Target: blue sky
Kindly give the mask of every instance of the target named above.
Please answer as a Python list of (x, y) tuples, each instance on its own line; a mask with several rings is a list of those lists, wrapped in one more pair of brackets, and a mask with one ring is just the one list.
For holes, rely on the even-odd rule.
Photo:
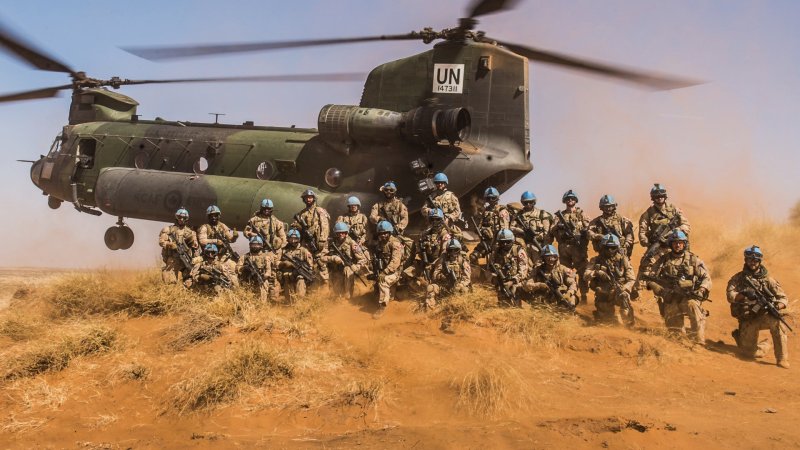
[[(517, 9), (484, 18), (478, 28), (505, 40), (625, 65), (708, 80), (705, 85), (672, 92), (652, 93), (536, 63), (531, 66), (531, 129), (534, 172), (505, 195), (512, 201), (524, 190), (533, 190), (546, 210), (559, 207), (561, 193), (571, 187), (581, 193), (583, 206), (594, 215), (598, 197), (609, 192), (632, 211), (645, 206), (650, 185), (655, 181), (667, 184), (675, 203), (755, 217), (784, 218), (790, 205), (799, 198), (797, 181), (800, 103), (800, 1), (669, 1), (522, 1)], [(49, 53), (95, 77), (160, 78), (194, 76), (368, 71), (378, 64), (428, 49), (419, 42), (378, 43), (233, 56), (155, 64), (120, 51), (117, 46), (295, 39), (402, 33), (428, 26), (439, 28), (453, 26), (466, 8), (462, 1), (344, 1), (334, 2), (179, 1), (163, 2), (0, 2), (0, 19)], [(102, 234), (115, 218), (81, 215), (67, 206), (53, 212), (28, 178), (28, 167), (13, 160), (32, 159), (45, 152), (67, 118), (68, 94), (60, 98), (0, 105), (0, 124), (4, 145), (0, 181), (8, 214), (0, 227), (0, 234), (13, 238), (0, 257), (0, 265), (97, 266), (151, 265), (157, 261), (156, 236), (160, 224), (132, 221), (138, 242), (128, 252), (109, 252), (102, 243)], [(257, 124), (314, 126), (319, 108), (328, 103), (357, 104), (362, 88), (361, 83), (321, 84), (244, 84), (128, 87), (121, 91), (139, 100), (142, 117), (205, 121), (210, 111), (227, 113), (223, 121), (235, 123), (253, 119)], [(66, 75), (35, 71), (0, 52), (0, 93), (67, 83)]]

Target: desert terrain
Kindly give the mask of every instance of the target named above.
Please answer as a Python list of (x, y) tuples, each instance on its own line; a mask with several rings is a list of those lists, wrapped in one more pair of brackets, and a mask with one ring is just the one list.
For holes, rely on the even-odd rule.
[[(741, 249), (755, 242), (765, 250), (767, 267), (789, 294), (791, 311), (797, 309), (800, 226), (765, 221), (729, 226), (710, 220), (693, 220), (692, 249), (708, 264), (713, 282), (705, 348), (667, 336), (650, 292), (634, 304), (638, 320), (635, 330), (594, 324), (592, 318), (593, 302), (580, 306), (575, 317), (543, 308), (496, 308), (494, 292), (485, 287), (450, 301), (436, 311), (424, 312), (417, 307), (418, 294), (405, 291), (380, 320), (372, 320), (373, 300), (367, 292), (350, 301), (317, 294), (294, 304), (262, 304), (251, 294), (207, 298), (160, 284), (157, 270), (64, 272), (35, 269), (1, 269), (0, 279), (0, 447), (105, 449), (176, 448), (741, 448), (787, 448), (800, 446), (800, 382), (796, 381), (800, 363), (788, 370), (777, 368), (772, 354), (754, 362), (738, 359), (730, 332), (736, 325), (723, 294), (728, 278), (742, 267)], [(790, 334), (790, 355), (797, 355), (798, 339)], [(451, 321), (451, 330), (441, 331), (442, 320)], [(632, 260), (638, 266), (640, 247)]]

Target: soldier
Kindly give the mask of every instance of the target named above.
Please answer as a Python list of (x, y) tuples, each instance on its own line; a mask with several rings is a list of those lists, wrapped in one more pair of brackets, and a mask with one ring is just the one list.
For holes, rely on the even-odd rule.
[(236, 264), (240, 258), (238, 254), (230, 247), (230, 243), (235, 242), (238, 238), (238, 233), (220, 221), (221, 211), (216, 205), (210, 205), (207, 210), (208, 223), (201, 225), (197, 232), (197, 235), (200, 247), (204, 248), (208, 244), (215, 244), (219, 250), (218, 257), (219, 262), (227, 266), (229, 271), (236, 277)]
[[(656, 183), (650, 190), (652, 204), (641, 216), (639, 220), (639, 240), (641, 245), (647, 249), (641, 259), (639, 267), (639, 276), (649, 272), (652, 264), (661, 256), (670, 251), (667, 239), (673, 230), (678, 227), (687, 237), (690, 233), (690, 225), (680, 209), (667, 202), (667, 190), (660, 184)], [(641, 289), (644, 281), (640, 280), (636, 289)]]
[(281, 252), (280, 259), (278, 263), (278, 275), (286, 300), (290, 301), (296, 298), (303, 298), (306, 294), (307, 284), (311, 283), (315, 276), (313, 269), (313, 257), (310, 251), (304, 247), (300, 245), (300, 232), (296, 229), (290, 229), (287, 235), (287, 244)]
[(579, 200), (577, 194), (571, 189), (563, 194), (562, 201), (566, 206), (565, 210), (556, 212), (556, 220), (550, 232), (550, 242), (556, 240), (558, 244), (560, 263), (578, 272), (579, 279), (580, 301), (585, 304), (588, 291), (588, 285), (583, 277), (588, 261), (588, 239), (587, 235), (588, 221), (581, 208), (576, 206)]
[(302, 193), (301, 198), (305, 202), (306, 207), (295, 215), (292, 227), (300, 231), (301, 239), (302, 244), (311, 252), (314, 262), (314, 267), (318, 272), (323, 284), (327, 287), (329, 278), (327, 265), (320, 261), (320, 257), (326, 252), (330, 229), (329, 224), (329, 214), (325, 209), (316, 205), (316, 195), (313, 190), (308, 189)]
[(480, 208), (478, 213), (477, 230), (480, 235), (482, 243), (476, 247), (469, 256), (470, 262), (477, 265), (479, 259), (487, 256), (491, 250), (493, 238), (503, 229), (509, 229), (510, 225), (510, 214), (507, 207), (498, 204), (499, 198), (499, 191), (493, 187), (489, 187), (484, 192), (484, 198), (485, 204)]
[(260, 209), (248, 222), (243, 233), (246, 238), (250, 239), (256, 236), (260, 236), (264, 243), (264, 250), (273, 256), (275, 265), (277, 263), (278, 251), (285, 246), (287, 239), (285, 227), (283, 222), (273, 216), (274, 205), (272, 199), (263, 199), (260, 204)]
[(763, 253), (758, 246), (754, 245), (745, 249), (744, 254), (745, 261), (743, 269), (731, 278), (727, 286), (727, 299), (731, 306), (731, 315), (739, 321), (738, 327), (732, 334), (743, 356), (747, 358), (755, 358), (764, 356), (764, 348), (759, 348), (758, 339), (760, 330), (769, 330), (772, 336), (775, 358), (779, 367), (789, 369), (787, 333), (781, 323), (788, 304), (786, 296), (779, 282), (768, 275), (766, 267), (762, 265)]
[(403, 246), (399, 239), (393, 235), (394, 229), (392, 225), (387, 221), (382, 221), (378, 223), (376, 231), (377, 237), (377, 243), (375, 251), (373, 255), (373, 272), (371, 276), (376, 281), (377, 289), (379, 295), (378, 304), (378, 308), (372, 317), (379, 318), (383, 315), (388, 304), (394, 297), (394, 292), (401, 275), (403, 251)]
[(239, 261), (237, 265), (237, 272), (239, 275), (241, 283), (255, 288), (259, 291), (261, 301), (266, 302), (268, 299), (276, 302), (279, 292), (279, 285), (276, 279), (273, 266), (275, 262), (273, 256), (263, 251), (263, 239), (257, 235), (250, 238), (249, 243), (250, 252), (244, 255)]
[(599, 202), (599, 208), (603, 213), (591, 221), (588, 227), (588, 236), (592, 243), (595, 251), (599, 253), (603, 247), (602, 243), (606, 235), (611, 234), (618, 238), (621, 249), (629, 259), (633, 250), (634, 237), (632, 221), (616, 213), (617, 205), (613, 196), (609, 195), (604, 195)]
[(601, 239), (599, 246), (599, 255), (593, 258), (589, 263), (585, 273), (585, 279), (595, 294), (595, 307), (594, 316), (596, 321), (608, 321), (620, 324), (620, 320), (615, 311), (615, 306), (619, 309), (619, 313), (627, 327), (633, 327), (635, 319), (631, 301), (631, 292), (635, 279), (632, 267), (625, 253), (621, 251), (620, 239), (616, 235), (608, 233)]
[(448, 182), (448, 178), (445, 173), (440, 172), (434, 176), (433, 181), (436, 189), (427, 199), (421, 210), (424, 217), (429, 217), (430, 210), (438, 208), (442, 210), (447, 226), (452, 227), (457, 226), (457, 222), (461, 221), (461, 209), (458, 197), (451, 191), (447, 191)]
[(204, 247), (202, 261), (194, 265), (191, 271), (190, 276), (185, 282), (186, 287), (190, 287), (205, 292), (213, 291), (216, 295), (227, 289), (232, 289), (238, 287), (238, 281), (234, 276), (228, 265), (222, 263), (218, 258), (218, 247), (214, 244), (206, 244)]
[(550, 230), (553, 224), (553, 216), (549, 213), (541, 209), (535, 207), (537, 198), (531, 191), (525, 191), (521, 196), (520, 201), (524, 208), (516, 214), (511, 224), (511, 229), (515, 234), (524, 240), (530, 258), (533, 264), (537, 263), (540, 257), (541, 250), (545, 244), (549, 243), (548, 239)]
[(519, 306), (518, 291), (522, 284), (528, 277), (530, 262), (524, 247), (515, 240), (513, 233), (510, 229), (504, 228), (499, 231), (495, 239), (496, 245), (489, 257), (488, 268), (495, 278), (495, 285), (497, 289), (498, 300), (499, 304), (510, 304), (514, 306)]
[(528, 293), (533, 294), (534, 298), (541, 299), (548, 303), (554, 303), (569, 310), (574, 310), (578, 302), (577, 291), (577, 277), (575, 271), (559, 263), (559, 255), (557, 249), (552, 245), (544, 245), (541, 250), (538, 263), (533, 267), (531, 278), (524, 283), (523, 288)]
[(463, 256), (461, 243), (456, 239), (451, 239), (447, 244), (446, 251), (433, 264), (434, 268), (432, 277), (432, 281), (427, 287), (427, 293), (425, 303), (425, 308), (432, 308), (436, 306), (437, 302), (437, 297), (441, 294), (453, 295), (454, 294), (462, 294), (468, 292), (470, 288), (471, 272), (471, 267), (468, 259)]
[(331, 287), (335, 295), (343, 296), (349, 299), (353, 297), (356, 275), (367, 265), (367, 259), (361, 246), (349, 236), (350, 228), (345, 222), (337, 222), (334, 226), (333, 235), (327, 248), (327, 253), (321, 258), (322, 262), (330, 266)]
[(182, 207), (175, 212), (175, 224), (162, 229), (159, 236), (159, 244), (162, 249), (162, 259), (164, 264), (162, 268), (162, 280), (167, 284), (181, 283), (190, 276), (193, 264), (192, 260), (198, 247), (196, 233), (188, 226), (189, 212)]
[(702, 307), (702, 302), (708, 298), (711, 282), (708, 272), (702, 260), (687, 249), (688, 239), (683, 230), (675, 228), (667, 239), (671, 250), (663, 255), (652, 265), (650, 271), (643, 276), (650, 281), (646, 284), (657, 296), (660, 300), (659, 307), (667, 327), (671, 332), (684, 333), (684, 315), (688, 315), (691, 326), (689, 336), (696, 344), (705, 345), (704, 337), (706, 312)]
[(384, 184), (380, 189), (386, 199), (373, 205), (369, 218), (371, 223), (376, 226), (382, 221), (388, 221), (392, 226), (396, 235), (403, 235), (404, 231), (408, 224), (409, 217), (407, 208), (400, 198), (396, 198), (397, 186), (392, 180)]
[(361, 203), (357, 196), (350, 196), (347, 200), (348, 213), (337, 218), (336, 223), (341, 222), (347, 224), (349, 228), (349, 236), (365, 250), (364, 248), (367, 244), (367, 231), (369, 223), (368, 218), (364, 214), (360, 212)]
[(429, 209), (428, 215), (429, 227), (422, 231), (418, 239), (416, 253), (420, 257), (418, 266), (420, 269), (418, 273), (422, 273), (426, 281), (430, 283), (432, 279), (432, 272), (437, 259), (445, 252), (452, 237), (445, 225), (445, 219), (442, 210), (438, 208)]

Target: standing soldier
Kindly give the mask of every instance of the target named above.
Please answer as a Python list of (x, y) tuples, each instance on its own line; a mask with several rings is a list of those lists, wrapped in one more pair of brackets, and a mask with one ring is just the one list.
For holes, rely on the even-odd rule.
[(553, 216), (549, 213), (541, 209), (535, 207), (537, 198), (531, 191), (525, 191), (521, 196), (520, 200), (524, 208), (516, 214), (511, 224), (511, 228), (515, 235), (519, 236), (525, 241), (529, 256), (533, 264), (538, 263), (543, 246), (548, 243), (548, 237), (553, 224)]
[(644, 277), (650, 280), (647, 285), (660, 298), (659, 307), (668, 329), (673, 332), (684, 333), (684, 315), (688, 316), (691, 328), (689, 336), (696, 344), (705, 345), (705, 325), (706, 313), (702, 306), (702, 302), (707, 300), (711, 286), (711, 281), (707, 270), (702, 260), (687, 249), (688, 239), (685, 233), (679, 229), (674, 229), (668, 238), (670, 251), (662, 255), (652, 266), (650, 270)]
[(495, 285), (497, 289), (498, 302), (502, 304), (508, 304), (519, 307), (519, 289), (528, 277), (530, 262), (524, 247), (516, 242), (513, 233), (510, 229), (504, 228), (497, 233), (496, 239), (496, 245), (492, 253), (489, 257), (488, 268), (495, 278)]
[(159, 236), (159, 244), (162, 249), (162, 259), (164, 264), (162, 268), (162, 280), (167, 284), (181, 283), (190, 276), (193, 264), (192, 260), (198, 248), (196, 233), (188, 226), (189, 212), (182, 207), (175, 212), (175, 223), (162, 229)]
[(219, 262), (220, 262), (228, 267), (228, 271), (236, 278), (236, 264), (241, 257), (234, 251), (230, 245), (238, 239), (238, 233), (220, 221), (221, 211), (216, 205), (210, 205), (207, 210), (208, 223), (201, 225), (197, 232), (197, 235), (200, 247), (204, 248), (208, 244), (215, 244), (219, 250), (218, 257)]
[(762, 265), (763, 253), (758, 246), (754, 245), (745, 249), (744, 254), (745, 261), (743, 269), (731, 278), (727, 286), (727, 298), (731, 305), (731, 315), (739, 321), (738, 327), (732, 334), (743, 356), (750, 359), (764, 356), (764, 349), (758, 345), (759, 330), (769, 330), (772, 336), (775, 358), (779, 367), (789, 369), (787, 334), (782, 324), (788, 302), (780, 283), (769, 275), (767, 269)]
[(420, 269), (419, 273), (423, 274), (426, 282), (430, 283), (432, 279), (432, 272), (437, 259), (445, 252), (452, 237), (445, 225), (445, 219), (442, 210), (438, 208), (429, 209), (428, 216), (429, 226), (419, 236), (417, 243), (417, 249), (416, 254), (420, 257), (419, 264)]
[(275, 279), (274, 266), (274, 260), (271, 254), (263, 252), (263, 239), (259, 236), (252, 236), (249, 241), (249, 246), (250, 252), (244, 255), (239, 261), (237, 265), (237, 272), (240, 278), (240, 282), (246, 285), (256, 288), (260, 294), (260, 298), (263, 303), (269, 300), (276, 301), (279, 293), (279, 286)]
[(350, 227), (345, 222), (338, 222), (334, 225), (333, 236), (328, 245), (327, 254), (322, 257), (322, 262), (330, 266), (331, 285), (334, 295), (343, 296), (349, 299), (353, 297), (356, 275), (367, 265), (367, 259), (360, 245), (349, 236)]
[(238, 286), (238, 281), (231, 270), (229, 265), (223, 264), (218, 258), (218, 249), (215, 244), (205, 244), (203, 252), (203, 257), (202, 261), (194, 265), (190, 274), (190, 278), (185, 281), (185, 285), (206, 292), (213, 290), (215, 294), (219, 294), (225, 289), (232, 289)]
[(382, 221), (388, 221), (392, 226), (396, 235), (403, 235), (404, 231), (408, 224), (409, 219), (408, 210), (406, 206), (401, 199), (396, 197), (397, 189), (395, 182), (389, 181), (384, 184), (380, 189), (384, 196), (384, 200), (373, 205), (369, 218), (371, 223), (376, 226)]
[(471, 263), (477, 265), (480, 258), (488, 256), (492, 246), (493, 239), (502, 230), (510, 228), (510, 214), (507, 207), (498, 204), (499, 200), (499, 191), (493, 187), (489, 187), (484, 192), (484, 199), (485, 203), (479, 210), (476, 231), (480, 234), (481, 243), (472, 252), (469, 257)]
[(552, 245), (544, 245), (541, 250), (538, 263), (533, 267), (531, 278), (525, 282), (524, 287), (525, 291), (532, 294), (536, 298), (540, 298), (549, 303), (554, 303), (569, 310), (574, 310), (578, 300), (577, 293), (577, 277), (575, 271), (559, 263), (559, 255), (557, 249)]
[(329, 277), (327, 265), (321, 262), (320, 258), (326, 251), (330, 231), (329, 220), (329, 214), (325, 209), (316, 205), (316, 195), (313, 190), (308, 189), (302, 193), (301, 198), (306, 206), (303, 210), (294, 215), (294, 220), (291, 227), (300, 230), (302, 244), (310, 251), (313, 257), (315, 270), (317, 270), (324, 285), (327, 286)]
[(403, 250), (403, 245), (397, 237), (393, 235), (394, 229), (392, 225), (387, 221), (382, 221), (378, 223), (376, 232), (377, 236), (377, 242), (373, 259), (373, 272), (371, 277), (375, 279), (379, 296), (378, 301), (378, 308), (372, 317), (379, 318), (383, 315), (388, 304), (394, 297), (394, 293), (397, 283), (401, 277)]
[(460, 243), (457, 239), (451, 239), (447, 244), (446, 251), (435, 263), (432, 277), (432, 281), (427, 287), (427, 292), (425, 304), (425, 308), (432, 308), (436, 306), (437, 302), (437, 297), (441, 294), (453, 295), (454, 294), (463, 294), (469, 291), (470, 287), (471, 273), (471, 267), (469, 262), (462, 252), (462, 247)]
[(272, 262), (277, 265), (278, 251), (284, 247), (287, 241), (286, 230), (283, 222), (273, 216), (274, 205), (272, 199), (263, 199), (260, 205), (260, 209), (248, 222), (243, 233), (246, 238), (250, 239), (256, 236), (260, 236), (264, 244), (264, 250), (276, 259)]
[(609, 321), (619, 324), (620, 320), (615, 311), (615, 305), (619, 310), (619, 314), (626, 326), (633, 327), (635, 319), (631, 302), (631, 293), (635, 280), (633, 269), (625, 253), (620, 251), (621, 247), (619, 239), (616, 235), (608, 233), (604, 236), (599, 244), (599, 255), (593, 258), (589, 263), (585, 273), (585, 279), (595, 294), (595, 309), (594, 316), (596, 321)]
[(461, 209), (458, 197), (451, 191), (447, 191), (448, 178), (444, 173), (440, 172), (434, 176), (433, 181), (436, 189), (427, 199), (421, 210), (424, 217), (429, 217), (430, 210), (438, 208), (442, 210), (446, 224), (450, 227), (457, 227), (457, 222), (461, 220)]
[(617, 205), (613, 196), (609, 195), (604, 195), (599, 202), (599, 208), (603, 213), (591, 221), (588, 227), (588, 237), (592, 242), (594, 250), (599, 253), (602, 249), (605, 236), (611, 234), (617, 237), (619, 241), (619, 246), (622, 251), (629, 259), (633, 250), (634, 237), (632, 221), (616, 213)]
[(587, 235), (588, 221), (581, 208), (576, 206), (579, 200), (577, 195), (571, 188), (562, 197), (562, 201), (566, 206), (565, 210), (556, 212), (556, 219), (550, 233), (550, 241), (556, 240), (558, 244), (560, 263), (578, 272), (579, 280), (580, 301), (585, 304), (588, 291), (588, 285), (583, 277), (588, 261), (588, 239)]
[(300, 232), (296, 229), (290, 229), (287, 235), (287, 244), (281, 252), (281, 258), (278, 264), (278, 277), (285, 295), (286, 300), (290, 301), (295, 298), (303, 298), (306, 294), (307, 284), (312, 282), (315, 277), (313, 270), (313, 257), (309, 250), (300, 245)]
[(348, 213), (344, 215), (339, 216), (336, 221), (347, 224), (349, 228), (349, 236), (364, 249), (367, 244), (367, 231), (369, 223), (368, 218), (364, 214), (360, 212), (361, 203), (357, 196), (350, 196), (347, 200)]
[[(647, 249), (641, 259), (639, 267), (639, 274), (640, 280), (642, 275), (649, 272), (652, 264), (661, 256), (670, 251), (667, 240), (673, 229), (679, 228), (687, 237), (690, 233), (690, 225), (680, 209), (667, 202), (667, 190), (660, 184), (656, 183), (650, 190), (652, 204), (641, 216), (639, 220), (639, 240), (641, 245)], [(638, 289), (642, 288), (643, 281), (639, 281)]]

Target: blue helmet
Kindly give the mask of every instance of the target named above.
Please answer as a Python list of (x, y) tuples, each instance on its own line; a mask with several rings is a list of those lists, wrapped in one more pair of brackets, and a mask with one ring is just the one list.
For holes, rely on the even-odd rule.
[(293, 228), (292, 230), (291, 228), (287, 234), (287, 238), (291, 238), (294, 237), (298, 239), (302, 238), (301, 237), (299, 230)]
[(617, 204), (613, 196), (611, 195), (606, 195), (602, 196), (599, 202), (599, 206), (601, 209), (606, 206), (617, 206)]
[(175, 216), (177, 218), (182, 218), (187, 219), (189, 218), (189, 214), (188, 210), (183, 207), (181, 207), (176, 211)]
[(218, 206), (214, 205), (212, 205), (208, 207), (206, 213), (207, 215), (216, 214), (221, 214), (221, 211)]
[(397, 191), (397, 187), (394, 181), (387, 181), (380, 189), (380, 191), (385, 192), (395, 192)]
[(214, 244), (208, 243), (210, 244), (206, 244), (204, 248), (204, 252), (209, 252), (218, 253), (218, 249), (216, 245)]
[(499, 191), (494, 187), (488, 187), (484, 192), (484, 198), (487, 199), (495, 199), (499, 198)]
[(653, 187), (652, 187), (650, 191), (650, 195), (651, 199), (653, 199), (659, 196), (667, 196), (667, 191), (665, 187), (659, 183), (655, 183)]
[(336, 222), (333, 229), (334, 233), (339, 233), (343, 232), (345, 233), (349, 232), (350, 227), (349, 226), (349, 225), (343, 222)]
[(361, 206), (361, 203), (358, 197), (354, 196), (350, 196), (347, 200), (347, 206)]
[(301, 194), (301, 198), (304, 199), (309, 196), (316, 198), (316, 194), (315, 193), (311, 188), (307, 189)]
[(265, 208), (273, 208), (274, 206), (273, 201), (270, 199), (263, 199), (261, 202), (260, 206), (262, 209)]
[(669, 235), (667, 241), (668, 239), (668, 243), (671, 243), (675, 241), (679, 241), (688, 242), (688, 238), (686, 234), (681, 229), (675, 228), (677, 229), (672, 230)]
[(497, 233), (496, 238), (497, 242), (505, 242), (514, 241), (514, 237), (513, 232), (509, 229), (502, 229)]
[(562, 197), (562, 203), (566, 203), (568, 199), (573, 198), (578, 203), (579, 199), (576, 192), (571, 189), (570, 189), (564, 193)]
[(618, 237), (610, 233), (603, 236), (601, 240), (600, 245), (604, 247), (619, 248), (620, 244)]
[(394, 228), (390, 222), (383, 220), (385, 221), (380, 221), (377, 225), (377, 232), (378, 234), (385, 233), (392, 233), (394, 232)]
[(461, 244), (458, 239), (452, 238), (448, 243), (447, 249), (450, 250), (459, 250), (459, 252), (462, 248)]
[(263, 245), (264, 243), (263, 238), (262, 240), (261, 236), (255, 235), (257, 236), (252, 236), (249, 240), (249, 242), (251, 245), (256, 244)]
[(435, 183), (443, 183), (448, 184), (449, 182), (448, 178), (445, 173), (441, 172), (439, 172), (434, 176), (433, 181)]
[(745, 259), (752, 258), (761, 261), (764, 257), (762, 250), (757, 245), (752, 245), (744, 250), (744, 255)]
[(555, 246), (551, 245), (543, 245), (540, 254), (541, 257), (552, 256), (557, 256), (559, 255), (557, 250)]
[(537, 198), (535, 194), (529, 191), (526, 191), (522, 193), (520, 200), (522, 202), (534, 202), (538, 199)]
[(431, 208), (428, 213), (428, 218), (431, 219), (444, 219), (444, 215), (442, 209), (438, 208)]

